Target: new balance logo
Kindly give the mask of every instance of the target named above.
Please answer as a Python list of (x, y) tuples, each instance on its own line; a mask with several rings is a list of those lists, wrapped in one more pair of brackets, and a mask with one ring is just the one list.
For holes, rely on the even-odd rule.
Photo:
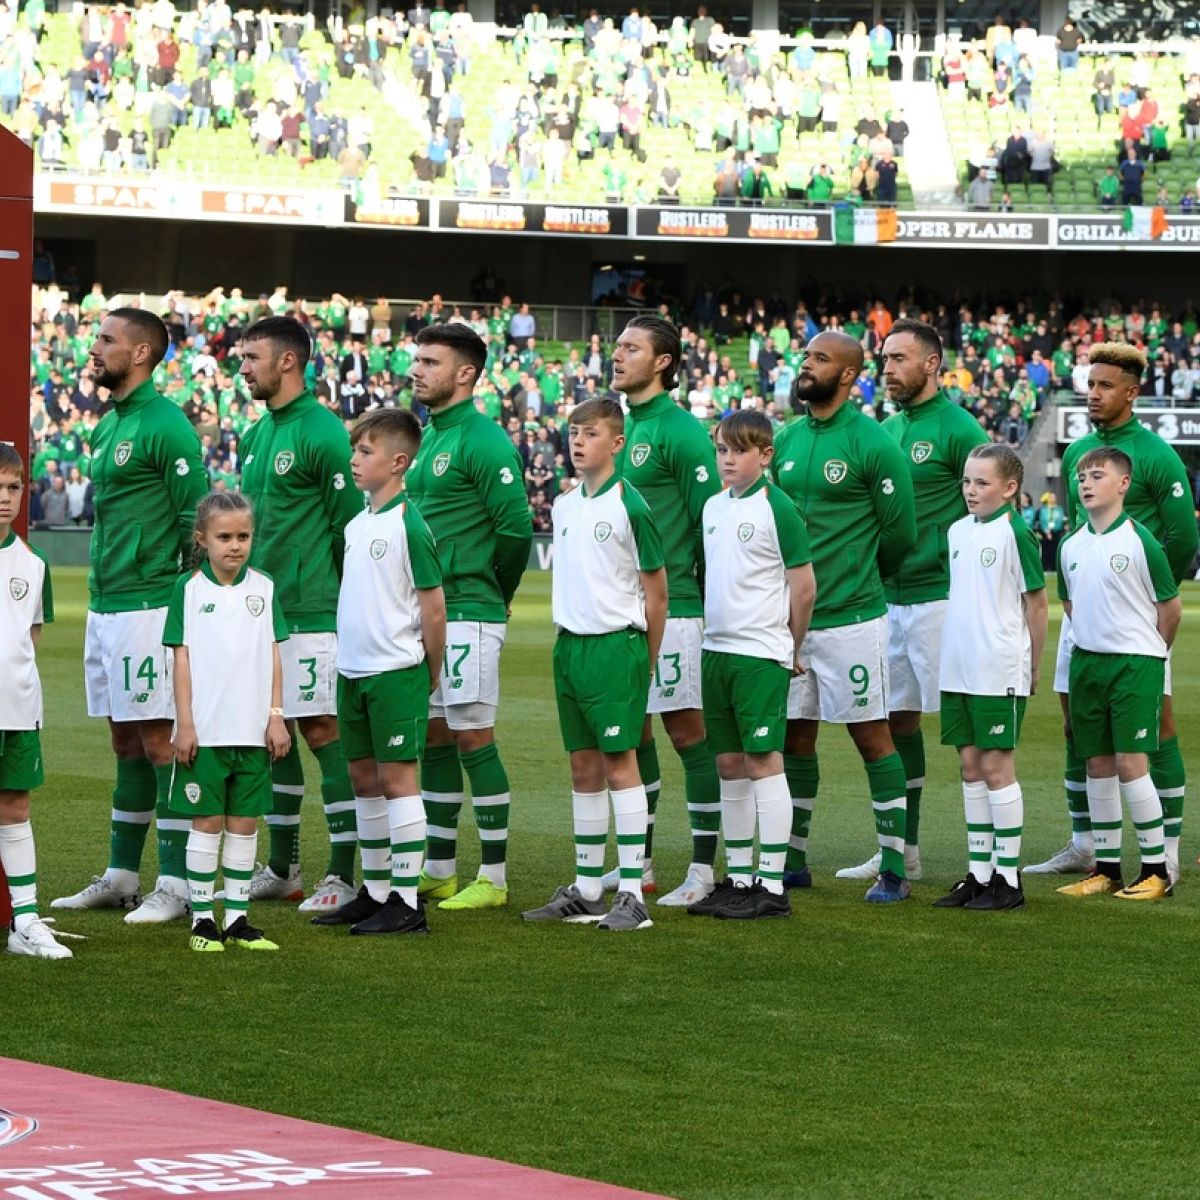
[(202, 604), (200, 611), (204, 614), (212, 614), (215, 610), (215, 603), (208, 603), (203, 605)]
[(761, 726), (755, 729), (752, 736), (756, 739), (766, 737), (769, 732), (769, 727), (765, 726)]
[(617, 725), (607, 726), (603, 736), (607, 738), (619, 736), (621, 731), (621, 726)]
[(389, 747), (400, 747), (404, 745), (405, 741), (405, 735), (397, 735), (390, 737), (387, 743)]
[(1002, 735), (1005, 731), (1006, 727), (1003, 723), (998, 725), (993, 725), (989, 731), (989, 736), (997, 736)]
[(1138, 730), (1135, 736), (1135, 740), (1140, 740), (1145, 739), (1148, 735), (1148, 729), (1143, 728)]

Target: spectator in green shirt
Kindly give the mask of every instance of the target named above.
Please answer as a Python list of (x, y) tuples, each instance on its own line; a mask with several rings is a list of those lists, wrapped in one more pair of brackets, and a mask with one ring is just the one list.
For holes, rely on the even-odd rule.
[(1121, 186), (1114, 167), (1109, 166), (1097, 185), (1097, 192), (1100, 205), (1106, 208), (1115, 206), (1121, 190)]

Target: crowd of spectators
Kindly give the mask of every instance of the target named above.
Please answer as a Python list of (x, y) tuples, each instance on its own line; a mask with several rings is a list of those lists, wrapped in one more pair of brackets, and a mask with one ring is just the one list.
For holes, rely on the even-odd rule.
[(1092, 181), (1096, 202), (1103, 208), (1151, 203), (1185, 213), (1195, 212), (1200, 183), (1181, 186), (1173, 193), (1168, 183), (1153, 180), (1157, 164), (1170, 161), (1175, 141), (1191, 156), (1200, 140), (1200, 45), (1193, 41), (1178, 61), (1183, 98), (1177, 109), (1160, 104), (1152, 86), (1153, 55), (1082, 55), (1084, 40), (1081, 31), (1069, 17), (1055, 33), (1052, 57), (1049, 46), (1024, 19), (1014, 28), (1004, 16), (996, 15), (984, 38), (968, 44), (951, 35), (942, 58), (939, 79), (949, 103), (985, 106), (991, 112), (1010, 112), (1012, 124), (1008, 138), (976, 145), (968, 153), (965, 201), (974, 210), (990, 209), (997, 200), (1002, 211), (1011, 210), (1013, 189), (1039, 183), (1052, 195), (1055, 175), (1061, 168), (1054, 132), (1057, 112), (1034, 103), (1034, 82), (1043, 73), (1065, 77), (1089, 71), (1096, 130), (1109, 132), (1112, 148), (1111, 164)]
[[(1086, 392), (1086, 351), (1096, 340), (1125, 340), (1145, 347), (1152, 364), (1144, 387), (1148, 404), (1190, 404), (1200, 392), (1200, 324), (1194, 312), (1170, 313), (1159, 305), (1106, 306), (1098, 316), (1059, 301), (945, 303), (815, 296), (795, 301), (703, 285), (688, 306), (661, 306), (679, 324), (685, 337), (678, 400), (709, 426), (737, 407), (760, 407), (779, 425), (792, 417), (791, 388), (808, 340), (822, 329), (841, 329), (862, 341), (867, 361), (852, 394), (864, 411), (881, 418), (891, 411), (878, 376), (878, 351), (895, 318), (907, 315), (926, 318), (940, 330), (947, 348), (943, 386), (951, 398), (971, 411), (994, 440), (1020, 445), (1037, 413), (1054, 395)], [(308, 386), (348, 425), (373, 406), (410, 405), (423, 421), (428, 416), (413, 399), (408, 379), (416, 334), (426, 323), (462, 320), (486, 339), (490, 355), (475, 403), (508, 430), (521, 455), (536, 527), (547, 531), (550, 503), (574, 478), (565, 443), (567, 419), (573, 405), (610, 387), (610, 348), (597, 334), (581, 344), (543, 343), (534, 310), (505, 296), (473, 306), (448, 303), (439, 296), (407, 306), (336, 293), (315, 302), (289, 297), (286, 287), (254, 298), (219, 287), (201, 298), (171, 292), (155, 304), (172, 333), (169, 354), (155, 374), (156, 387), (181, 406), (198, 431), (214, 487), (237, 489), (240, 475), (239, 441), (246, 428), (262, 415), (238, 376), (240, 331), (260, 316), (289, 314), (309, 327), (316, 347), (308, 371)], [(107, 404), (87, 376), (88, 350), (110, 301), (99, 282), (79, 297), (51, 285), (35, 288), (30, 375), (32, 518), (48, 524), (90, 524), (89, 448), (92, 433)]]
[[(36, 149), (43, 168), (150, 171), (183, 125), (223, 138), (244, 138), (264, 157), (287, 156), (302, 164), (334, 159), (343, 178), (382, 188), (401, 181), (421, 188), (446, 179), (460, 196), (554, 194), (592, 164), (590, 178), (613, 201), (679, 201), (684, 174), (677, 162), (696, 154), (714, 164), (704, 192), (684, 198), (753, 203), (774, 199), (824, 201), (849, 195), (893, 204), (908, 125), (899, 109), (876, 110), (863, 100), (856, 81), (885, 74), (895, 37), (885, 25), (848, 27), (843, 50), (818, 52), (807, 34), (784, 49), (777, 35), (761, 32), (737, 41), (700, 6), (691, 21), (677, 16), (664, 28), (636, 9), (615, 20), (592, 12), (575, 26), (531, 3), (520, 27), (494, 44), (483, 43), (463, 2), (452, 13), (442, 2), (368, 16), (359, 4), (324, 28), (296, 15), (234, 7), (226, 0), (198, 0), (194, 9), (180, 13), (169, 0), (81, 8), (78, 54), (70, 65), (50, 63), (39, 50), (47, 22), (43, 0), (0, 0), (0, 117)], [(404, 163), (379, 162), (374, 141), (381, 113), (413, 130)], [(482, 106), (468, 104), (472, 60), (483, 51), (498, 57), (505, 77)], [(646, 128), (672, 130), (677, 160), (647, 162)], [(369, 107), (333, 90), (338, 79), (367, 79), (383, 104)], [(680, 88), (692, 76), (704, 85)], [(836, 143), (809, 135), (837, 134)]]

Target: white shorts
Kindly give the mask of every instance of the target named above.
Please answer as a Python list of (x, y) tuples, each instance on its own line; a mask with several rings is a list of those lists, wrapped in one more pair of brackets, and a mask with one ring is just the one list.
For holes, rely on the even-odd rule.
[[(1055, 672), (1053, 686), (1055, 692), (1066, 696), (1069, 692), (1069, 678), (1071, 655), (1076, 645), (1070, 619), (1064, 612), (1057, 646)], [(1169, 698), (1172, 694), (1171, 663), (1171, 652), (1169, 651), (1164, 667), (1163, 695)]]
[(649, 692), (647, 714), (656, 714), (702, 708), (701, 687), (701, 651), (703, 636), (703, 620), (698, 617), (668, 617)]
[(336, 633), (331, 632), (293, 633), (278, 646), (281, 654), (284, 716), (289, 719), (336, 715), (337, 645)]
[(787, 714), (789, 720), (822, 720), (830, 723), (849, 724), (886, 719), (889, 699), (888, 620), (882, 616), (863, 623), (809, 632), (801, 646), (800, 658), (806, 672), (792, 678), (789, 688)]
[(902, 712), (936, 713), (940, 711), (939, 669), (943, 627), (948, 601), (942, 600), (910, 605), (888, 605), (889, 713)]
[(175, 712), (171, 669), (174, 652), (162, 644), (167, 608), (159, 608), (105, 614), (89, 611), (87, 615), (84, 658), (87, 710), (89, 716), (110, 718), (113, 722), (130, 722), (154, 720), (174, 720)]
[(446, 646), (439, 685), (430, 698), (430, 719), (444, 719), (451, 730), (489, 729), (495, 726), (499, 695), (500, 657), (507, 631), (507, 624), (467, 621), (448, 621), (446, 629)]

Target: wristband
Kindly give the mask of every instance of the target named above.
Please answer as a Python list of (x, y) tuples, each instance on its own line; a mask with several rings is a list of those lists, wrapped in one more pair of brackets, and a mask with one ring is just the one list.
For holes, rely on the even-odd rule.
[(269, 715), (283, 717), (284, 715), (284, 710), (280, 707), (271, 707), (269, 710)]

